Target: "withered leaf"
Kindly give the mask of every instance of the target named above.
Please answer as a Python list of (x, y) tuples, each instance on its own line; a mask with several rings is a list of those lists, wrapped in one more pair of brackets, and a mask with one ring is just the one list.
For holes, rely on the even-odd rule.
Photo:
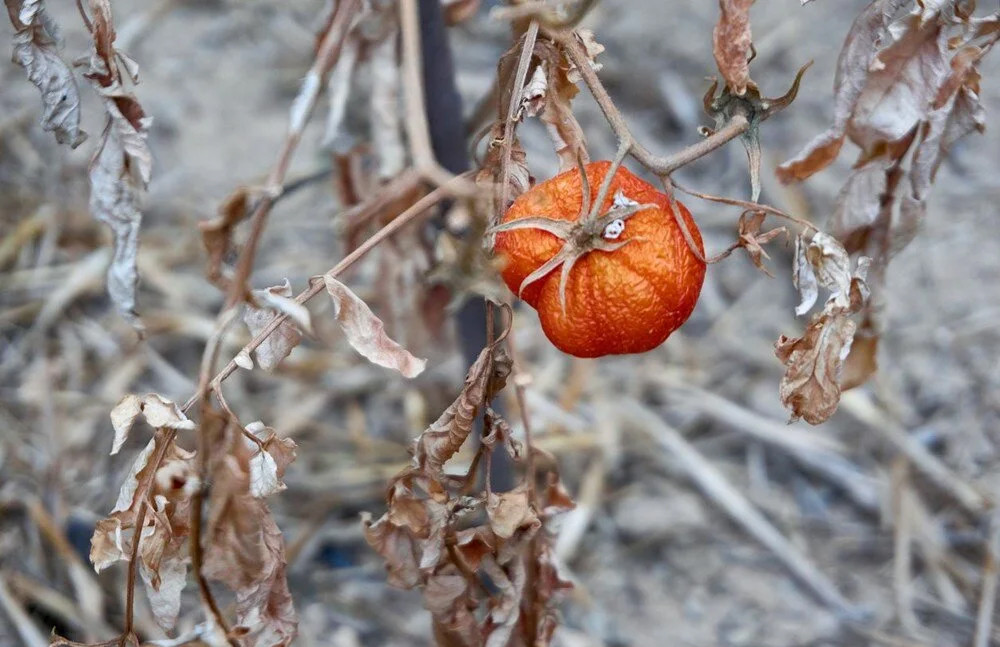
[(541, 60), (525, 87), (521, 104), (529, 114), (539, 114), (560, 161), (560, 171), (565, 171), (576, 167), (578, 160), (589, 161), (584, 134), (572, 111), (571, 102), (578, 92), (575, 82), (570, 77), (571, 65), (562, 49), (548, 40), (540, 40), (535, 47), (535, 53)]
[(909, 29), (897, 40), (877, 54), (872, 64), (863, 90), (857, 99), (847, 129), (852, 140), (864, 150), (869, 150), (879, 142), (892, 142), (902, 139), (924, 118), (948, 70), (945, 33), (939, 20), (922, 23), (919, 16), (913, 15), (907, 19)]
[(829, 418), (837, 408), (841, 391), (840, 381), (843, 363), (850, 351), (857, 324), (849, 316), (860, 311), (869, 300), (869, 289), (865, 281), (870, 261), (867, 257), (860, 257), (854, 272), (850, 272), (850, 261), (845, 250), (835, 239), (819, 231), (808, 242), (801, 236), (797, 239), (796, 264), (796, 279), (805, 299), (796, 310), (797, 314), (804, 314), (816, 300), (819, 284), (831, 292), (822, 311), (813, 315), (804, 335), (799, 338), (780, 337), (775, 345), (775, 353), (787, 368), (779, 386), (781, 402), (792, 411), (792, 421), (801, 418), (812, 424), (818, 424)]
[[(98, 573), (117, 561), (129, 560), (133, 542), (139, 537), (139, 569), (157, 622), (167, 630), (173, 626), (179, 609), (181, 592), (186, 582), (186, 558), (183, 551), (189, 533), (188, 519), (192, 497), (200, 486), (194, 463), (194, 453), (182, 449), (161, 430), (137, 457), (119, 493), (118, 500), (110, 516), (98, 522), (91, 540), (90, 559)], [(147, 507), (140, 533), (136, 528), (139, 511), (144, 502)], [(155, 471), (151, 459), (160, 453), (163, 457)]]
[(385, 334), (385, 325), (371, 310), (366, 303), (329, 273), (323, 276), (327, 290), (334, 304), (335, 315), (350, 345), (364, 357), (377, 365), (396, 370), (406, 377), (413, 378), (420, 374), (426, 366), (426, 360), (417, 358)]
[(779, 387), (779, 394), (783, 405), (792, 411), (792, 421), (802, 418), (811, 424), (820, 424), (829, 418), (835, 411), (839, 403), (841, 389), (839, 381), (842, 363), (849, 352), (856, 326), (855, 322), (842, 313), (831, 315), (824, 313), (816, 314), (802, 338), (789, 338), (782, 335), (775, 344), (775, 354), (788, 367)]
[(493, 557), (489, 556), (482, 561), (482, 569), (500, 591), (499, 597), (492, 599), (485, 629), (486, 636), (485, 647), (506, 647), (520, 616), (520, 604), (523, 597), (526, 580), (525, 562), (521, 559), (513, 559), (501, 566)]
[(28, 80), (38, 88), (42, 99), (42, 126), (44, 130), (53, 132), (58, 143), (75, 148), (86, 139), (86, 133), (80, 129), (80, 100), (79, 91), (71, 69), (58, 55), (57, 50), (61, 44), (57, 26), (46, 10), (42, 0), (5, 0), (11, 22), (15, 30), (12, 60), (25, 70)]
[(779, 166), (776, 172), (781, 181), (788, 182), (803, 180), (829, 165), (838, 155), (843, 143), (846, 128), (859, 98), (866, 84), (870, 67), (880, 49), (890, 40), (889, 25), (895, 15), (907, 0), (874, 0), (854, 21), (839, 55), (833, 88), (835, 93), (833, 123), (829, 128), (811, 141), (798, 155)]
[(208, 257), (206, 274), (208, 279), (217, 285), (221, 283), (222, 277), (222, 267), (226, 257), (233, 245), (232, 238), (236, 225), (246, 217), (250, 194), (250, 189), (241, 186), (232, 192), (218, 209), (218, 216), (210, 220), (199, 222), (198, 225)]
[(762, 246), (782, 234), (787, 234), (787, 229), (783, 227), (776, 228), (763, 233), (760, 230), (764, 222), (766, 215), (763, 211), (748, 211), (742, 213), (738, 223), (739, 246), (745, 249), (752, 263), (759, 269), (769, 276), (773, 276), (769, 270), (763, 265), (763, 259), (771, 258)]
[(286, 469), (296, 458), (296, 444), (291, 438), (280, 438), (275, 434), (274, 430), (264, 426), (260, 421), (248, 424), (245, 430), (261, 439), (261, 447), (257, 448), (249, 462), (249, 490), (251, 495), (258, 498), (262, 498), (281, 491), (286, 487), (282, 481)]
[(140, 198), (150, 179), (153, 158), (146, 142), (151, 121), (133, 95), (125, 89), (122, 71), (118, 62), (125, 62), (125, 75), (135, 83), (135, 65), (114, 47), (115, 34), (109, 1), (105, 0), (89, 0), (93, 41), (89, 59), (84, 72), (101, 98), (108, 116), (102, 140), (90, 163), (90, 209), (93, 216), (111, 229), (114, 237), (114, 252), (107, 279), (109, 295), (121, 314), (141, 333), (143, 328), (136, 312), (136, 292), (138, 281), (136, 262), (141, 221)]
[(415, 467), (435, 476), (442, 475), (444, 465), (461, 447), (471, 432), (476, 414), (484, 402), (489, 399), (487, 387), (494, 369), (494, 348), (485, 347), (468, 371), (462, 391), (456, 400), (414, 441), (413, 451)]
[(372, 524), (370, 513), (363, 513), (362, 521), (366, 540), (385, 560), (389, 584), (399, 588), (412, 588), (421, 582), (416, 543), (413, 535), (405, 529), (391, 523), (387, 514)]
[[(277, 367), (301, 341), (302, 333), (291, 317), (282, 322), (274, 332), (270, 334), (254, 352), (258, 363), (262, 369), (269, 371)], [(243, 319), (251, 335), (256, 338), (279, 314), (274, 307), (266, 307), (258, 308), (247, 304), (243, 315)], [(286, 280), (282, 285), (273, 286), (263, 290), (254, 290), (253, 295), (256, 300), (265, 304), (286, 304), (286, 309), (292, 309), (287, 304), (293, 294), (290, 283)], [(300, 313), (299, 318), (308, 323), (308, 310), (304, 315)], [(277, 301), (282, 298), (287, 301)]]
[[(236, 600), (236, 630), (241, 636), (241, 644), (261, 646), (289, 645), (295, 637), (298, 623), (286, 578), (286, 564), (284, 544), (280, 531), (263, 499), (255, 497), (251, 491), (251, 461), (258, 448), (239, 433), (232, 444), (232, 450), (220, 460), (215, 471), (205, 543), (204, 572), (207, 577), (221, 582), (234, 592)], [(278, 478), (294, 455), (286, 451), (285, 442), (265, 446), (275, 459)]]
[(526, 529), (530, 530), (539, 528), (541, 523), (530, 502), (530, 497), (526, 484), (522, 484), (511, 491), (500, 493), (490, 493), (487, 499), (486, 508), (491, 528), (497, 537), (504, 539), (510, 539), (519, 530)]
[(136, 419), (141, 415), (152, 428), (167, 428), (181, 430), (191, 430), (195, 428), (194, 422), (188, 419), (175, 403), (155, 393), (151, 393), (144, 396), (139, 396), (132, 394), (126, 395), (112, 410), (110, 415), (115, 434), (111, 455), (117, 454), (127, 439), (129, 433)]
[(719, 0), (720, 17), (713, 31), (713, 53), (719, 70), (728, 87), (735, 95), (742, 96), (745, 92), (750, 81), (749, 66), (752, 44), (749, 12), (754, 0)]

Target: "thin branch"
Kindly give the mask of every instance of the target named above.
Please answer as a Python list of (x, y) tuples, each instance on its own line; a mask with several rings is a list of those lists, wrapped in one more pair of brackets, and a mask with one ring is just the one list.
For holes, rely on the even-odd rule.
[(226, 307), (230, 307), (243, 300), (246, 294), (246, 283), (252, 271), (255, 256), (267, 222), (267, 218), (276, 198), (277, 190), (283, 184), (292, 157), (299, 143), (306, 124), (314, 109), (325, 77), (338, 58), (343, 44), (351, 27), (354, 16), (360, 7), (360, 0), (344, 0), (337, 5), (335, 17), (321, 44), (313, 63), (306, 75), (299, 93), (292, 105), (288, 133), (275, 163), (265, 183), (269, 190), (258, 202), (251, 217), (251, 229), (247, 240), (238, 260), (234, 278), (226, 302)]
[[(706, 155), (749, 130), (751, 124), (746, 115), (738, 112), (731, 117), (730, 121), (701, 141), (671, 155), (665, 156), (656, 156), (636, 140), (623, 117), (594, 70), (584, 49), (573, 32), (546, 31), (547, 35), (563, 47), (567, 55), (574, 64), (617, 137), (628, 146), (629, 152), (637, 161), (657, 175), (665, 177), (682, 167)], [(761, 113), (757, 120), (764, 120), (780, 110), (774, 110)]]
[(674, 181), (671, 181), (671, 186), (687, 194), (704, 200), (742, 207), (748, 210), (765, 212), (778, 217), (786, 219), (808, 230), (814, 231), (819, 231), (817, 227), (807, 220), (794, 216), (772, 206), (763, 203), (753, 202), (730, 198), (703, 193), (683, 187)]
[(539, 29), (537, 21), (532, 21), (525, 32), (522, 43), (522, 47), (511, 91), (504, 124), (501, 157), (500, 202), (495, 206), (496, 211), (491, 220), (491, 224), (497, 224), (509, 203), (510, 166), (515, 138), (515, 127), (528, 71)]
[[(452, 194), (454, 188), (458, 183), (467, 181), (470, 172), (456, 177), (450, 182), (434, 190), (422, 198), (370, 237), (365, 242), (334, 266), (329, 272), (332, 276), (337, 276), (345, 271), (383, 241), (408, 224), (420, 218), (432, 207), (446, 197)], [(241, 349), (240, 353), (249, 354), (258, 348), (288, 317), (284, 314), (278, 314), (257, 336)], [(325, 289), (323, 281), (317, 278), (311, 281), (311, 286), (295, 297), (295, 301), (303, 305)], [(210, 382), (211, 388), (215, 389), (239, 367), (232, 358), (227, 364)], [(195, 394), (182, 406), (182, 411), (186, 412), (199, 400), (201, 394)]]

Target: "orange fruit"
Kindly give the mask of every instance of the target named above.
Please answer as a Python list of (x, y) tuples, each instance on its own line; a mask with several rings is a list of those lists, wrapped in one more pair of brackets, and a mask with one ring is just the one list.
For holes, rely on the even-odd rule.
[[(496, 229), (495, 252), (507, 260), (501, 275), (508, 287), (538, 311), (544, 333), (557, 348), (573, 356), (586, 357), (645, 352), (658, 346), (690, 317), (702, 288), (706, 264), (692, 252), (674, 216), (669, 197), (621, 166), (614, 174), (600, 209), (593, 206), (611, 163), (604, 161), (587, 164), (584, 169), (565, 172), (536, 186), (516, 198)], [(701, 235), (687, 208), (675, 201), (698, 250), (704, 255)], [(588, 185), (585, 199), (583, 174)]]

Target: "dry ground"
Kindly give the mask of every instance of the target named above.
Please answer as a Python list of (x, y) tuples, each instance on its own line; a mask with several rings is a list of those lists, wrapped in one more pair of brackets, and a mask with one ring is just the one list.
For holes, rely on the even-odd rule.
[[(736, 645), (765, 646), (901, 644), (970, 645), (980, 582), (982, 517), (966, 513), (945, 490), (900, 458), (899, 439), (924, 448), (968, 482), (992, 494), (1000, 481), (1000, 213), (1000, 54), (982, 69), (989, 130), (963, 142), (938, 176), (926, 228), (889, 271), (887, 328), (876, 381), (852, 395), (828, 424), (787, 426), (776, 392), (782, 368), (770, 350), (779, 333), (796, 334), (788, 246), (773, 246), (770, 280), (737, 255), (711, 268), (696, 314), (665, 346), (644, 356), (573, 362), (546, 344), (532, 310), (518, 310), (516, 341), (534, 378), (529, 405), (545, 446), (556, 453), (582, 510), (566, 521), (561, 545), (578, 588), (566, 602), (560, 645)], [(16, 608), (27, 609), (43, 635), (52, 624), (80, 636), (66, 554), (57, 553), (21, 503), (37, 501), (85, 547), (90, 525), (111, 508), (122, 475), (142, 438), (111, 459), (108, 410), (126, 392), (156, 391), (181, 401), (193, 392), (199, 354), (222, 298), (202, 277), (203, 255), (196, 227), (237, 184), (261, 181), (284, 137), (287, 109), (311, 57), (318, 0), (149, 3), (117, 0), (117, 22), (142, 70), (137, 94), (155, 120), (150, 143), (156, 157), (142, 240), (140, 308), (151, 335), (140, 345), (102, 295), (104, 232), (86, 215), (85, 166), (92, 141), (69, 153), (36, 126), (37, 96), (13, 64), (0, 63), (0, 239), (8, 240), (21, 220), (36, 218), (39, 232), (0, 262), (0, 584), (0, 645), (18, 645)], [(406, 443), (449, 400), (464, 369), (450, 343), (431, 343), (410, 328), (411, 316), (379, 281), (379, 269), (402, 257), (413, 237), (375, 256), (349, 277), (393, 330), (431, 360), (428, 373), (411, 384), (359, 361), (327, 325), (274, 376), (238, 376), (226, 384), (230, 399), (246, 420), (261, 419), (298, 442), (300, 455), (275, 506), (294, 555), (291, 578), (302, 620), (302, 645), (419, 645), (428, 643), (429, 621), (417, 594), (387, 588), (379, 561), (362, 540), (356, 516), (362, 510), (381, 511), (381, 484), (406, 458)], [(716, 3), (651, 0), (604, 0), (587, 21), (605, 45), (603, 76), (640, 138), (656, 151), (673, 150), (695, 140), (706, 76), (713, 72), (709, 39)], [(835, 55), (861, 0), (767, 0), (754, 7), (755, 77), (768, 94), (782, 93), (800, 64), (815, 58), (795, 105), (764, 125), (764, 200), (823, 223), (849, 167), (849, 155), (800, 188), (782, 188), (768, 171), (826, 125)], [(682, 464), (662, 446), (650, 414), (677, 429), (796, 545), (860, 613), (843, 620), (691, 483)], [(341, 257), (338, 208), (329, 183), (316, 183), (278, 204), (253, 279), (258, 288), (288, 277), (297, 288)], [(462, 92), (471, 103), (486, 90), (505, 42), (504, 28), (483, 18), (452, 32)], [(748, 193), (743, 150), (735, 143), (679, 174), (680, 182), (707, 192), (744, 196)], [(734, 235), (738, 210), (689, 201), (711, 251), (725, 247)], [(305, 176), (330, 163), (319, 147), (322, 118), (310, 129), (290, 175)], [(579, 113), (597, 158), (610, 153), (614, 143), (594, 105), (581, 100)], [(905, 531), (914, 537), (912, 574), (893, 578), (903, 545), (893, 503), (903, 492), (910, 502)], [(86, 40), (70, 3), (48, 3), (64, 28), (68, 58), (84, 53)], [(536, 127), (525, 136), (534, 175), (545, 178), (556, 165)], [(120, 617), (122, 570), (100, 577), (111, 623)], [(99, 134), (98, 109), (87, 104), (85, 128)], [(783, 433), (803, 443), (790, 450)]]

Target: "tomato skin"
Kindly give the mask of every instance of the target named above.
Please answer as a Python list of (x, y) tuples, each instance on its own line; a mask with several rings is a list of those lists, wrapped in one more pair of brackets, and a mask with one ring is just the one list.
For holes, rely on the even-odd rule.
[[(691, 251), (672, 213), (669, 197), (621, 166), (615, 174), (600, 213), (611, 209), (614, 195), (620, 191), (627, 199), (657, 207), (640, 211), (627, 220), (617, 242), (630, 241), (615, 251), (592, 250), (578, 259), (567, 278), (565, 314), (559, 300), (560, 267), (526, 287), (521, 298), (538, 311), (543, 330), (551, 342), (562, 351), (578, 357), (598, 357), (613, 354), (643, 353), (656, 347), (687, 320), (695, 306), (704, 280), (705, 264)], [(572, 221), (579, 219), (582, 194), (580, 172), (574, 169), (539, 184), (516, 199), (501, 221), (505, 223), (533, 216)], [(515, 294), (526, 277), (560, 251), (564, 243), (557, 235), (538, 229), (518, 229), (497, 233), (494, 251), (507, 259), (501, 276)], [(610, 165), (608, 161), (589, 163), (585, 168), (593, 202)], [(685, 206), (675, 202), (699, 251), (704, 255), (701, 234)]]

